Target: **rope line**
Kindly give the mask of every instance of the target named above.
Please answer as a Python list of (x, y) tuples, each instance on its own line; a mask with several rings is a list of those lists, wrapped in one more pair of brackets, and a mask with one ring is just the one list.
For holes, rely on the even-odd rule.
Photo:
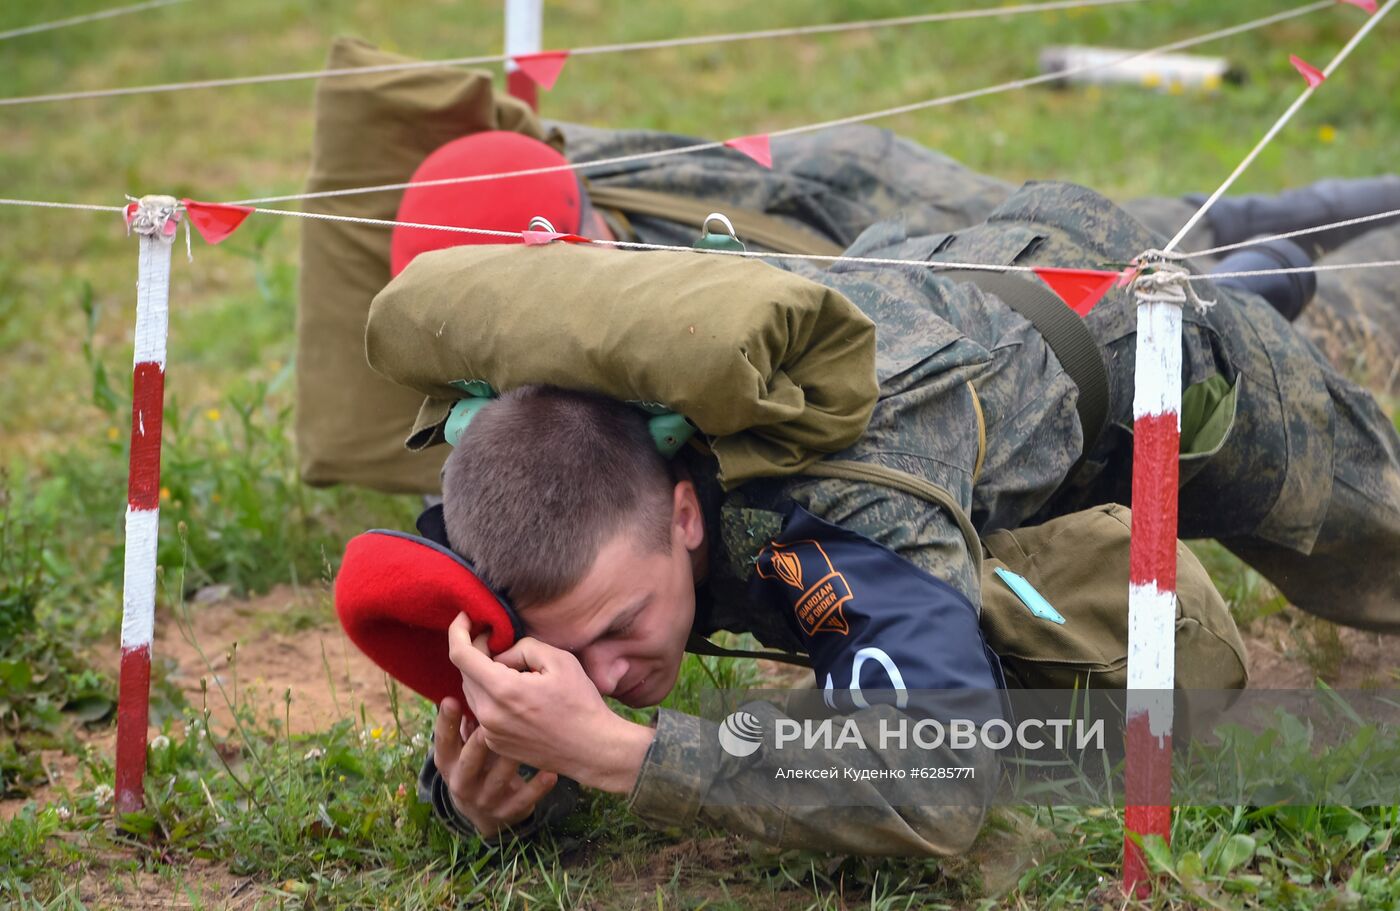
[[(697, 249), (692, 247), (600, 239), (589, 241), (590, 245), (632, 250), (677, 252), (775, 260), (800, 260), (834, 264), (839, 263), (886, 266), (906, 266), (939, 270), (961, 270), (1029, 274), (1041, 269), (1068, 268), (1052, 266), (1027, 266), (838, 255)], [(523, 240), (525, 232), (516, 232), (340, 215), (333, 214), (257, 207), (252, 213), (313, 220), (363, 224), (388, 228), (403, 227), (499, 238), (509, 240)], [(1208, 281), (1225, 278), (1280, 275), (1400, 266), (1400, 259), (1221, 273), (1183, 275), (1186, 281)], [(127, 207), (68, 203), (0, 198), (0, 206), (13, 206), (125, 213)], [(1320, 226), (1306, 231), (1321, 230), (1330, 226)]]
[(125, 206), (110, 206), (42, 201), (0, 198), (0, 205), (30, 207), (63, 209), (114, 212), (125, 212)]
[(1169, 256), (1174, 259), (1188, 259), (1215, 255), (1220, 253), (1271, 242), (1277, 240), (1285, 239), (1317, 233), (1333, 229), (1351, 226), (1400, 216), (1400, 209), (1362, 216), (1322, 225), (1313, 226), (1273, 235), (1261, 236), (1238, 242), (1214, 247), (1191, 253), (1172, 252)]
[(1194, 282), (1227, 278), (1282, 275), (1323, 272), (1344, 271), (1355, 269), (1376, 268), (1400, 266), (1400, 260), (1382, 260), (1357, 263), (1349, 263), (1318, 265), (1264, 270), (1185, 275), (1185, 281)]
[[(831, 263), (891, 266), (908, 266), (938, 270), (961, 270), (1029, 274), (1041, 269), (1060, 268), (1052, 266), (1026, 266), (838, 255), (699, 249), (687, 246), (655, 244), (612, 240), (590, 240), (589, 245), (631, 250), (679, 252), (706, 255), (717, 255), (774, 260), (796, 260)], [(400, 227), (435, 230), (523, 241), (524, 233), (465, 227), (406, 222), (384, 219), (278, 209), (256, 208), (253, 213), (316, 220), (364, 224), (391, 228)], [(1189, 281), (1206, 281), (1222, 278), (1259, 276), (1397, 266), (1400, 259), (1360, 263), (1323, 265), (1279, 269), (1191, 275), (1185, 277)]]
[(0, 32), (0, 41), (22, 36), (119, 16), (131, 13), (184, 2), (187, 0), (148, 0), (133, 5), (27, 26)]
[[(1313, 94), (1318, 86), (1310, 84), (1278, 119), (1221, 185), (1199, 208), (1163, 249), (1162, 253), (1171, 253), (1179, 243), (1282, 129)], [(1366, 36), (1400, 0), (1388, 0), (1384, 7), (1368, 18), (1352, 37), (1338, 52), (1322, 72), (1324, 79), (1328, 78)]]
[[(570, 56), (583, 56), (849, 31), (939, 22), (1144, 2), (1140, 0), (1054, 0), (1050, 2), (1001, 7), (990, 7), (880, 19), (649, 41), (589, 46), (566, 50)], [(0, 99), (0, 106), (8, 106), (205, 89), (411, 70), (444, 66), (466, 66), (506, 62), (517, 55), (493, 54), (435, 60), (303, 71), (47, 94)], [(180, 0), (162, 0), (166, 2), (184, 2)]]
[[(836, 255), (698, 249), (687, 246), (655, 244), (613, 240), (590, 240), (589, 245), (635, 250), (680, 252), (723, 255), (745, 258), (800, 260), (881, 265), (898, 265), (953, 269), (1030, 273), (1037, 267), (967, 263), (951, 263), (871, 257), (855, 257)], [(253, 213), (278, 216), (370, 225), (390, 228), (401, 227), (434, 230), (518, 240), (524, 240), (524, 233), (475, 228), (406, 222), (392, 220), (258, 207)]]
[[(1143, 50), (1112, 60), (1087, 64), (1072, 68), (862, 114), (769, 132), (770, 137), (788, 136), (859, 123), (942, 106), (1059, 80), (1078, 73), (1110, 68), (1141, 58), (1207, 43), (1312, 13), (1335, 5), (1334, 0), (1317, 0), (1292, 9), (1194, 37)], [(578, 170), (720, 149), (726, 145), (723, 141), (711, 141), (684, 146), (554, 166), (411, 183), (405, 182), (238, 200), (234, 204), (249, 205), (318, 199), (415, 188), (423, 188)]]

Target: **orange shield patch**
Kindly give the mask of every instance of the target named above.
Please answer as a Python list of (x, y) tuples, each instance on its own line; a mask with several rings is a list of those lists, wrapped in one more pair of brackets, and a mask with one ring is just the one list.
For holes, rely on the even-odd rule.
[[(842, 609), (854, 596), (844, 575), (836, 570), (820, 544), (814, 540), (804, 540), (787, 544), (771, 542), (759, 553), (756, 570), (760, 578), (780, 580), (800, 593), (793, 602), (794, 614), (804, 632), (810, 636), (820, 632), (833, 632), (844, 636), (849, 634), (849, 626)], [(814, 578), (816, 582), (804, 587), (804, 580)]]

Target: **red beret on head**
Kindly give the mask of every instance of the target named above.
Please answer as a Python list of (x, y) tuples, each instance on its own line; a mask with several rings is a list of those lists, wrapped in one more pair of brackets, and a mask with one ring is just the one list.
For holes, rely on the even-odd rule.
[(478, 578), (471, 566), (453, 551), (426, 538), (393, 531), (371, 530), (350, 540), (334, 584), (334, 602), (340, 621), (351, 641), (392, 677), (437, 704), (448, 695), (462, 701), (461, 675), (448, 656), (447, 629), (461, 612), (470, 618), (473, 639), (483, 631), (489, 631), (488, 648), (493, 656), (509, 648), (522, 632), (511, 608)]
[[(569, 169), (547, 173), (471, 182), (406, 188), (397, 214), (398, 221), (519, 232), (525, 231), (533, 216), (545, 216), (560, 233), (578, 233), (581, 222), (581, 199), (577, 175)], [(510, 131), (489, 131), (470, 135), (451, 141), (429, 155), (410, 178), (412, 183), (569, 165), (564, 156), (544, 142)], [(394, 228), (391, 245), (391, 273), (396, 276), (420, 253), (463, 244), (503, 243), (502, 238), (414, 228)]]

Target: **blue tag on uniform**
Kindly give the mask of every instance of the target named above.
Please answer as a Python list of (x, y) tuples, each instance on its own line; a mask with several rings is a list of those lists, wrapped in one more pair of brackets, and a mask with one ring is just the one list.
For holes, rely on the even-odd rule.
[(1065, 618), (1022, 576), (997, 566), (994, 571), (1017, 596), (1033, 615), (1062, 625), (1066, 623)]

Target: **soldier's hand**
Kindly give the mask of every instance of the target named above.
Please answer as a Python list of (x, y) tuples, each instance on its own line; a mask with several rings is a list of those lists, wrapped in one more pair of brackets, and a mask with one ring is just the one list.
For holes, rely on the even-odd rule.
[(463, 696), (480, 725), (478, 729), (490, 749), (572, 779), (581, 785), (615, 793), (628, 793), (635, 785), (656, 732), (651, 727), (630, 722), (612, 711), (573, 654), (527, 636), (496, 656), (487, 657), (484, 635), (473, 642), (469, 618), (461, 613), (448, 629), (449, 656), (462, 674)]
[(503, 829), (528, 819), (537, 804), (557, 783), (558, 775), (541, 771), (527, 782), (519, 774), (520, 764), (490, 750), (485, 744), (483, 732), (474, 720), (464, 718), (462, 704), (448, 697), (440, 704), (434, 732), (434, 761), (446, 785), (453, 804), (475, 827), (483, 838), (493, 838)]

